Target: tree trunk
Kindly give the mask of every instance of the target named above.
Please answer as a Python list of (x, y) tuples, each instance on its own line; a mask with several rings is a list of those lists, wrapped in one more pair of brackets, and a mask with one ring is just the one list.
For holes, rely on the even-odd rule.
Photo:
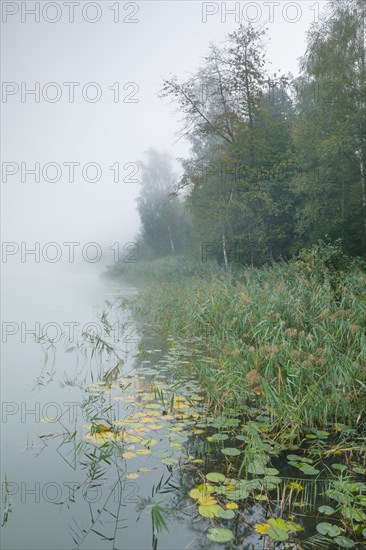
[(225, 268), (226, 270), (228, 267), (228, 261), (227, 257), (226, 246), (225, 233), (223, 233), (222, 238), (223, 255)]
[(171, 230), (169, 224), (168, 227), (168, 231), (170, 244), (172, 255), (176, 254), (175, 253), (175, 251), (174, 242), (173, 242)]

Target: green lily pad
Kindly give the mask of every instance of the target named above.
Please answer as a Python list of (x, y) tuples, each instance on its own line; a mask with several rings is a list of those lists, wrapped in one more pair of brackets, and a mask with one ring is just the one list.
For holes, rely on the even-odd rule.
[(168, 458), (164, 458), (160, 461), (164, 464), (169, 466), (174, 465), (178, 463), (178, 459), (177, 458), (169, 457)]
[(320, 471), (312, 466), (308, 464), (302, 464), (304, 465), (299, 465), (298, 467), (304, 474), (309, 475), (317, 475)]
[(223, 474), (214, 472), (213, 472), (206, 474), (206, 478), (210, 481), (215, 482), (224, 482), (226, 478)]
[(203, 516), (209, 518), (220, 517), (220, 515), (219, 511), (221, 510), (223, 511), (221, 507), (220, 506), (216, 504), (211, 504), (213, 505), (200, 505), (198, 508), (199, 514)]
[(325, 522), (320, 522), (316, 527), (317, 530), (320, 534), (325, 536), (328, 535), (331, 537), (335, 537), (341, 534), (341, 529), (336, 525)]
[(343, 548), (354, 548), (355, 546), (355, 542), (350, 539), (346, 537), (342, 536), (338, 536), (334, 538), (334, 542), (335, 542), (340, 546)]
[(209, 539), (219, 543), (225, 543), (230, 541), (233, 540), (234, 536), (233, 532), (231, 530), (223, 528), (213, 528), (208, 530), (207, 536)]
[(240, 450), (236, 449), (237, 448), (232, 448), (228, 447), (228, 448), (221, 449), (221, 452), (226, 455), (229, 456), (236, 456), (240, 455)]
[(262, 463), (255, 461), (253, 463), (249, 464), (248, 468), (248, 472), (255, 475), (265, 475), (266, 471), (266, 468)]
[(320, 513), (322, 513), (326, 515), (330, 515), (334, 513), (335, 511), (332, 507), (324, 505), (325, 506), (320, 506), (318, 509)]
[(266, 532), (265, 534), (271, 538), (276, 541), (285, 541), (288, 539), (288, 535), (286, 531), (280, 528), (276, 527), (270, 527)]
[(211, 436), (217, 441), (224, 441), (228, 439), (228, 435), (226, 434), (225, 434), (216, 433)]
[(229, 520), (234, 518), (235, 517), (235, 513), (234, 511), (229, 509), (225, 510), (224, 511), (221, 507), (220, 510), (219, 509), (218, 514), (220, 518)]

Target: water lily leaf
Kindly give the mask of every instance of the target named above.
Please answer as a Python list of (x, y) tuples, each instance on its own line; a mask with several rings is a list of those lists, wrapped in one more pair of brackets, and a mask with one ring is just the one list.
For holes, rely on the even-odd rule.
[(355, 542), (350, 539), (346, 537), (342, 536), (338, 536), (334, 538), (334, 542), (335, 542), (340, 546), (343, 548), (354, 548), (355, 546)]
[(230, 510), (238, 509), (238, 505), (237, 504), (233, 502), (230, 502), (226, 504), (226, 508)]
[(210, 493), (214, 491), (215, 489), (214, 485), (208, 484), (200, 484), (195, 488), (191, 489), (190, 493), (189, 491), (189, 496), (194, 499), (197, 500)]
[(219, 511), (222, 510), (220, 506), (216, 504), (212, 505), (200, 505), (198, 508), (200, 515), (210, 518), (219, 517)]
[(220, 510), (219, 509), (218, 514), (220, 518), (229, 520), (234, 518), (235, 517), (235, 513), (234, 511), (229, 509), (225, 510), (224, 511), (221, 507)]
[(271, 527), (281, 529), (285, 531), (289, 531), (288, 524), (281, 518), (270, 518), (268, 521), (268, 525), (269, 523)]
[(153, 452), (153, 456), (159, 458), (164, 458), (172, 456), (172, 451), (167, 449), (162, 449)]
[(173, 457), (167, 457), (169, 458), (164, 458), (160, 461), (164, 464), (169, 466), (174, 465), (178, 463), (178, 459)]
[(213, 472), (206, 474), (206, 478), (210, 481), (215, 482), (224, 482), (226, 478), (223, 474), (214, 472)]
[(236, 456), (240, 455), (240, 450), (236, 449), (237, 448), (232, 448), (228, 447), (228, 448), (221, 449), (221, 452), (226, 455), (229, 456)]
[(149, 447), (154, 446), (158, 444), (158, 441), (152, 438), (149, 438), (149, 439), (143, 442), (143, 444), (147, 447)]
[(258, 494), (254, 496), (255, 499), (261, 501), (263, 501), (268, 500), (268, 496), (265, 494)]
[(302, 464), (304, 465), (299, 465), (298, 467), (304, 474), (309, 475), (315, 475), (319, 473), (320, 471), (312, 466), (307, 464)]
[(294, 462), (298, 461), (301, 461), (302, 459), (303, 458), (299, 456), (294, 454), (291, 454), (287, 455), (287, 460), (291, 462), (296, 461)]
[(130, 459), (136, 457), (136, 453), (129, 451), (122, 453), (123, 458), (128, 459)]
[(137, 454), (144, 455), (148, 455), (152, 453), (153, 452), (149, 449), (145, 448), (146, 449), (140, 449), (136, 451)]
[(280, 528), (275, 527), (271, 527), (266, 531), (266, 535), (273, 539), (273, 540), (280, 541), (285, 541), (288, 539), (288, 535), (286, 531)]
[(217, 504), (217, 500), (209, 493), (205, 494), (201, 494), (201, 495), (198, 500), (198, 504), (207, 506), (211, 506), (215, 504)]
[(276, 476), (281, 472), (275, 468), (265, 468), (265, 474), (269, 476)]
[(212, 435), (212, 438), (216, 441), (224, 441), (228, 439), (228, 436), (229, 435), (225, 434), (216, 433)]
[(229, 499), (232, 500), (239, 500), (248, 498), (249, 494), (248, 492), (242, 490), (238, 490), (230, 491), (226, 490), (225, 496)]
[(317, 531), (322, 535), (328, 535), (331, 537), (335, 537), (341, 533), (341, 529), (336, 525), (325, 522), (321, 522), (323, 523), (319, 523), (316, 527)]
[(266, 471), (266, 468), (262, 463), (255, 461), (253, 463), (249, 464), (248, 468), (248, 472), (255, 475), (265, 475)]
[(231, 541), (234, 537), (234, 535), (231, 530), (222, 528), (213, 528), (208, 531), (207, 536), (209, 539), (219, 543), (225, 543)]
[(322, 513), (326, 515), (330, 515), (334, 513), (335, 511), (332, 507), (324, 505), (325, 506), (320, 506), (318, 509), (320, 513)]

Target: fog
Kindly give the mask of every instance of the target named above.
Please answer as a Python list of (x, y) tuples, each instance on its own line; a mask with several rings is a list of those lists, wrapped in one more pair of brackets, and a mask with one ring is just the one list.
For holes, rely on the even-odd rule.
[[(80, 242), (80, 246), (91, 241), (99, 243), (103, 250), (103, 262), (86, 262), (90, 267), (114, 261), (108, 248), (115, 242), (123, 243), (132, 242), (140, 225), (134, 203), (139, 188), (134, 165), (124, 166), (143, 158), (144, 151), (150, 147), (168, 151), (176, 158), (187, 155), (187, 143), (177, 139), (180, 126), (179, 116), (168, 102), (157, 95), (164, 77), (174, 73), (183, 78), (193, 72), (207, 51), (209, 42), (219, 42), (237, 25), (234, 15), (227, 14), (225, 23), (223, 12), (207, 16), (207, 22), (203, 23), (203, 5), (199, 2), (138, 2), (138, 13), (133, 16), (135, 3), (121, 11), (120, 18), (135, 19), (136, 23), (114, 23), (109, 3), (101, 3), (101, 19), (93, 24), (83, 20), (80, 6), (75, 8), (75, 21), (69, 24), (67, 7), (59, 3), (59, 21), (53, 24), (44, 20), (56, 17), (57, 11), (51, 6), (37, 24), (31, 14), (19, 12), (12, 15), (13, 1), (9, 3), (3, 24), (2, 75), (4, 83), (17, 83), (18, 93), (8, 84), (9, 94), (2, 98), (2, 161), (13, 164), (2, 187), (2, 240), (19, 243), (26, 242), (31, 249), (34, 242), (47, 243)], [(285, 2), (276, 8), (273, 24), (268, 19), (270, 8), (259, 2), (262, 17), (258, 25), (267, 24), (271, 41), (269, 56), (275, 69), (297, 73), (297, 60), (304, 52), (305, 32), (316, 12), (305, 3), (300, 4), (301, 16), (297, 22), (285, 22), (283, 13), (291, 20), (299, 16), (290, 5), (284, 13)], [(82, 96), (86, 83), (98, 83), (102, 94), (98, 102), (88, 102)], [(28, 91), (38, 82), (40, 89), (39, 103), (32, 94), (21, 96), (21, 82)], [(87, 163), (96, 163), (101, 171), (98, 176), (92, 166), (83, 178), (82, 170)], [(36, 184), (34, 175), (25, 171), (33, 168), (39, 162), (40, 182)], [(64, 82), (81, 83), (74, 87), (74, 103), (69, 101), (71, 87)], [(5, 266), (20, 265), (16, 255), (9, 258)], [(108, 89), (118, 81), (121, 101), (114, 103), (117, 87)], [(42, 173), (45, 165), (51, 162), (60, 166), (58, 175), (52, 166)], [(61, 96), (57, 102), (46, 102), (43, 96), (54, 98), (61, 89)], [(84, 92), (91, 98), (95, 97), (96, 88), (90, 87)], [(109, 168), (119, 162), (119, 176)], [(255, 18), (255, 12), (248, 7), (248, 18)], [(71, 173), (70, 162), (75, 162), (73, 183)], [(208, 11), (216, 9), (220, 4), (210, 3)], [(93, 7), (86, 13), (89, 18), (94, 18)], [(44, 181), (45, 172), (48, 180), (59, 177), (57, 182)], [(46, 87), (49, 82), (57, 83), (58, 87)], [(35, 262), (28, 256), (26, 266)], [(34, 3), (28, 2), (26, 7), (30, 10)], [(130, 97), (135, 103), (124, 103)], [(60, 266), (59, 262), (54, 265), (56, 272)]]

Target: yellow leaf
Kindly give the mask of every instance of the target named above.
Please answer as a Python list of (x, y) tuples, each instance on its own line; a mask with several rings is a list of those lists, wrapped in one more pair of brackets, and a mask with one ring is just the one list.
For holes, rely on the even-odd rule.
[(232, 502), (226, 504), (226, 508), (230, 510), (238, 509), (238, 505), (236, 503)]
[(136, 473), (131, 473), (127, 474), (126, 478), (127, 477), (129, 479), (137, 479), (139, 477), (139, 473), (135, 472)]
[(99, 432), (110, 432), (111, 430), (110, 428), (102, 424), (98, 424), (96, 427), (96, 430)]
[(263, 534), (265, 534), (268, 529), (270, 529), (271, 526), (268, 524), (257, 524), (255, 525), (255, 529), (258, 533)]
[(210, 494), (206, 494), (208, 495), (201, 495), (199, 499), (198, 500), (198, 504), (207, 506), (211, 506), (216, 504), (217, 502), (217, 500), (213, 498)]
[(150, 417), (145, 416), (140, 418), (141, 422), (146, 423), (153, 423), (154, 421), (154, 419)]
[(122, 453), (123, 458), (128, 459), (136, 457), (136, 453), (132, 452), (128, 452), (130, 451)]
[(295, 489), (297, 491), (302, 491), (304, 488), (300, 483), (296, 482), (288, 482), (287, 485), (287, 487), (291, 489)]
[(139, 454), (144, 455), (148, 455), (152, 453), (153, 452), (149, 449), (140, 449), (136, 451)]

